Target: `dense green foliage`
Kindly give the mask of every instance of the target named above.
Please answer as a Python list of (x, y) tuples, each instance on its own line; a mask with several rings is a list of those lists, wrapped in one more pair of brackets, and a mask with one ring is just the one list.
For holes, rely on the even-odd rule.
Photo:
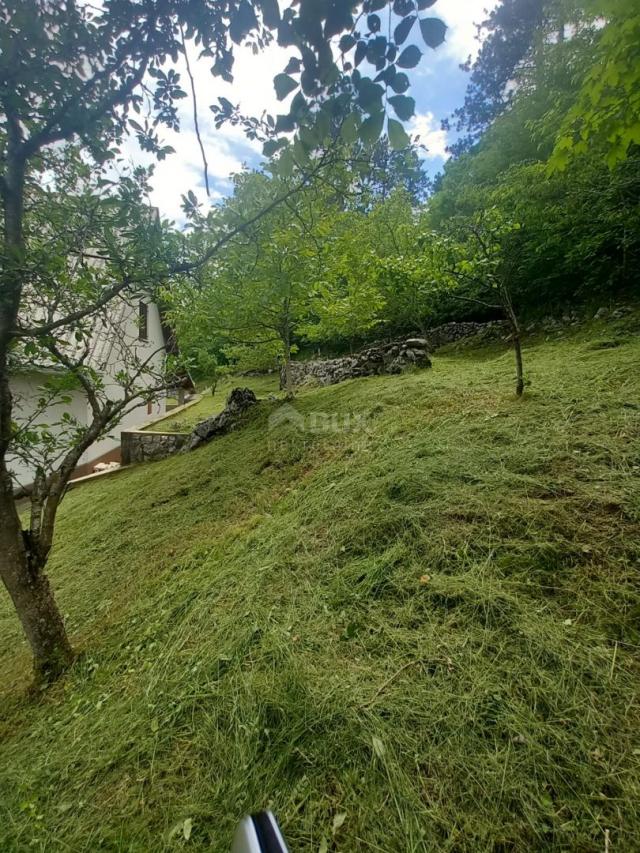
[[(470, 85), (470, 100), (493, 99), (493, 107), (480, 123), (485, 131), (477, 145), (448, 163), (426, 202), (407, 175), (416, 154), (408, 147), (406, 162), (387, 183), (363, 179), (359, 165), (362, 155), (357, 144), (326, 164), (321, 180), (311, 184), (235, 246), (223, 263), (211, 268), (193, 291), (189, 283), (179, 296), (189, 306), (186, 319), (205, 310), (208, 317), (206, 335), (225, 360), (241, 356), (229, 328), (244, 328), (248, 340), (258, 341), (257, 328), (269, 328), (270, 349), (252, 350), (253, 363), (287, 358), (292, 345), (343, 347), (375, 335), (420, 330), (445, 319), (507, 315), (510, 302), (515, 317), (563, 311), (567, 303), (593, 303), (638, 286), (640, 253), (640, 150), (636, 142), (639, 92), (636, 31), (640, 18), (631, 4), (612, 1), (605, 21), (590, 8), (553, 0), (535, 8), (515, 2), (501, 6), (486, 26), (492, 32)], [(229, 208), (249, 211), (258, 205), (252, 198), (258, 184), (269, 199), (282, 193), (281, 179), (267, 174), (240, 179)], [(478, 238), (478, 222), (497, 221), (504, 235), (490, 251), (495, 276), (486, 275), (486, 254)], [(516, 54), (502, 55), (507, 30), (520, 32)], [(510, 97), (496, 106), (496, 87), (511, 79)], [(273, 310), (273, 299), (281, 305), (274, 335)], [(201, 337), (188, 322), (187, 336)]]
[(250, 809), (272, 807), (294, 851), (603, 850), (608, 832), (612, 850), (637, 850), (640, 845), (637, 705), (640, 508), (637, 487), (640, 332), (638, 314), (612, 327), (601, 322), (550, 341), (531, 340), (524, 351), (534, 380), (530, 394), (517, 403), (507, 384), (512, 358), (503, 346), (436, 355), (433, 371), (356, 381), (301, 394), (295, 406), (304, 415), (320, 411), (363, 417), (355, 431), (305, 434), (286, 424), (269, 433), (267, 420), (278, 404), (262, 403), (243, 429), (195, 452), (121, 473), (71, 492), (63, 506), (50, 571), (74, 642), (84, 654), (65, 680), (35, 703), (19, 692), (27, 684), (28, 652), (5, 598), (0, 603), (0, 848), (7, 853), (32, 850), (227, 850), (237, 820)]

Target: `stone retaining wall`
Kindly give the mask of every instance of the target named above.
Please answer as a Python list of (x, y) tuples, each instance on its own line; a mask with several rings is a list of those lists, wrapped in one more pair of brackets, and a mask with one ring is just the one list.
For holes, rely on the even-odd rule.
[(122, 464), (126, 465), (135, 463), (159, 460), (178, 452), (185, 444), (189, 437), (189, 433), (165, 433), (131, 430), (121, 432), (121, 450)]
[[(290, 366), (291, 380), (294, 386), (309, 384), (330, 385), (352, 378), (383, 374), (396, 374), (411, 366), (430, 367), (429, 353), (445, 345), (467, 337), (480, 336), (487, 338), (503, 335), (506, 324), (500, 320), (486, 323), (468, 322), (453, 322), (428, 330), (424, 336), (374, 343), (352, 355), (333, 359), (292, 362)], [(281, 371), (280, 388), (286, 388), (284, 367)]]
[[(290, 366), (291, 380), (294, 386), (305, 384), (333, 385), (347, 379), (384, 374), (397, 374), (411, 366), (427, 368), (432, 366), (428, 355), (428, 342), (423, 338), (414, 337), (405, 339), (374, 344), (352, 355), (334, 359), (300, 362), (292, 362)], [(281, 389), (286, 386), (284, 367), (281, 372), (280, 383)]]
[(440, 347), (468, 337), (479, 336), (484, 338), (497, 337), (504, 333), (507, 328), (505, 321), (492, 321), (481, 323), (470, 321), (452, 322), (427, 330), (425, 336), (428, 342), (428, 348), (431, 353)]

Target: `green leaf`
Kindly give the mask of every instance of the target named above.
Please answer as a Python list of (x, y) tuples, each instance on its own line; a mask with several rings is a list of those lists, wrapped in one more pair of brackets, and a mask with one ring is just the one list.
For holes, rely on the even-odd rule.
[(381, 759), (385, 756), (385, 748), (383, 743), (381, 739), (376, 736), (372, 736), (372, 742), (373, 750), (377, 757)]
[(394, 150), (402, 149), (408, 146), (410, 142), (410, 139), (401, 123), (394, 119), (388, 119), (388, 135), (391, 146)]
[(435, 4), (436, 0), (417, 0), (418, 10), (423, 11), (429, 8)]
[(269, 157), (273, 156), (282, 146), (282, 142), (279, 140), (272, 140), (274, 139), (265, 141), (263, 148), (263, 152), (264, 156)]
[(233, 42), (240, 44), (244, 37), (253, 29), (257, 26), (257, 21), (255, 13), (251, 4), (246, 0), (241, 1), (231, 19), (229, 27), (229, 34)]
[(415, 6), (413, 0), (393, 0), (393, 10), (396, 15), (403, 18), (407, 15), (414, 10)]
[(346, 30), (347, 31), (351, 29), (353, 25), (353, 19), (351, 14), (349, 5), (344, 3), (333, 3), (328, 8), (324, 25), (324, 36), (327, 40)]
[(372, 144), (378, 140), (382, 131), (384, 123), (384, 112), (381, 111), (370, 116), (363, 122), (360, 128), (359, 135), (360, 140), (365, 144)]
[(266, 26), (270, 29), (275, 29), (280, 22), (280, 14), (277, 0), (258, 0), (258, 4), (262, 13), (263, 20)]
[[(314, 148), (313, 136), (309, 131), (309, 135), (305, 135), (305, 142), (300, 137), (294, 140), (292, 149), (294, 160), (299, 164), (305, 165), (309, 163), (309, 153)], [(304, 127), (303, 130), (307, 130)]]
[(410, 84), (408, 76), (402, 72), (400, 72), (393, 77), (389, 84), (393, 91), (399, 94), (403, 93), (408, 89)]
[(397, 65), (403, 68), (412, 68), (418, 65), (422, 56), (422, 53), (416, 45), (410, 45), (402, 51), (397, 60)]
[(397, 74), (397, 70), (394, 64), (389, 65), (374, 78), (374, 83), (380, 82), (384, 82), (385, 84), (390, 85)]
[(385, 90), (381, 85), (373, 83), (369, 78), (363, 78), (360, 83), (357, 101), (364, 111), (368, 113), (376, 112), (380, 110), (382, 106), (382, 100)]
[(357, 44), (354, 56), (354, 64), (356, 67), (361, 63), (365, 56), (367, 51), (367, 43), (361, 39)]
[(415, 101), (412, 97), (401, 95), (394, 95), (387, 100), (392, 106), (396, 114), (400, 120), (405, 121), (409, 120), (415, 113)]
[(347, 813), (339, 813), (334, 816), (332, 824), (332, 835), (335, 835), (338, 830), (342, 827), (347, 817)]
[(296, 81), (285, 73), (278, 73), (274, 79), (274, 87), (278, 100), (282, 100), (298, 87), (298, 85)]
[(447, 27), (439, 18), (426, 18), (420, 20), (420, 27), (423, 39), (427, 46), (434, 49), (444, 42)]
[(295, 164), (292, 150), (288, 147), (280, 156), (277, 163), (277, 171), (280, 176), (285, 177), (290, 177), (293, 173), (295, 166)]
[(358, 113), (352, 112), (345, 120), (342, 125), (340, 133), (342, 139), (348, 144), (354, 143), (358, 137), (358, 132), (360, 124)]
[(339, 44), (340, 52), (345, 53), (352, 49), (355, 44), (356, 44), (356, 40), (352, 34), (346, 34), (341, 37)]
[(400, 22), (396, 27), (394, 31), (394, 40), (397, 45), (402, 44), (408, 36), (414, 24), (417, 19), (417, 15), (409, 15)]
[(191, 818), (188, 818), (184, 820), (182, 827), (182, 831), (183, 837), (185, 841), (189, 841), (191, 837), (193, 825), (193, 822)]
[(302, 61), (299, 57), (291, 57), (287, 65), (284, 70), (285, 74), (299, 73), (301, 69)]
[(294, 117), (281, 114), (276, 117), (275, 128), (276, 133), (289, 133), (294, 131), (296, 124)]

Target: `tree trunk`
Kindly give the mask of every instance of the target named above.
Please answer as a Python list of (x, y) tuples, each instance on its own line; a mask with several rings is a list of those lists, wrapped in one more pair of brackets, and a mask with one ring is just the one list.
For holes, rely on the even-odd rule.
[(287, 399), (292, 399), (294, 395), (291, 366), (291, 357), (290, 344), (287, 339), (284, 343), (284, 363), (285, 385), (285, 391)]
[(0, 473), (2, 484), (0, 491), (0, 574), (12, 600), (32, 651), (35, 676), (38, 681), (50, 681), (58, 677), (72, 662), (74, 655), (65, 630), (63, 620), (55, 602), (48, 580), (43, 568), (30, 552), (29, 545), (21, 528), (11, 492), (11, 480), (5, 471)]
[(22, 295), (24, 260), (23, 217), (25, 166), (23, 153), (20, 149), (20, 127), (15, 119), (9, 123), (5, 173), (2, 190), (4, 214), (3, 243), (3, 267), (0, 278), (0, 576), (11, 597), (33, 653), (35, 674), (38, 679), (54, 680), (73, 660), (73, 652), (46, 576), (43, 571), (47, 556), (41, 559), (35, 546), (31, 547), (28, 534), (24, 534), (13, 495), (13, 483), (6, 465), (6, 455), (12, 440), (12, 398), (9, 381), (8, 355)]
[(514, 350), (516, 365), (516, 396), (521, 397), (524, 392), (524, 383), (523, 364), (520, 326), (511, 299), (509, 291), (505, 285), (501, 290), (504, 310), (510, 327)]
[(519, 398), (523, 395), (524, 389), (523, 365), (521, 343), (519, 331), (513, 335), (513, 340), (516, 363), (516, 394)]

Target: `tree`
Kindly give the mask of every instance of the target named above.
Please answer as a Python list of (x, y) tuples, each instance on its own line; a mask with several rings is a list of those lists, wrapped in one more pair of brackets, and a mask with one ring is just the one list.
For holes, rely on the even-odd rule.
[[(636, 4), (630, 0), (610, 0), (593, 8), (591, 19), (597, 26), (596, 47), (587, 70), (582, 79), (577, 99), (562, 121), (550, 163), (551, 170), (564, 169), (572, 158), (594, 151), (602, 154), (611, 168), (626, 158), (631, 150), (640, 144), (640, 15)], [(606, 24), (601, 29), (602, 15), (606, 16)]]
[[(162, 232), (145, 201), (146, 176), (143, 170), (119, 182), (116, 192), (98, 185), (76, 148), (70, 147), (46, 154), (50, 186), (29, 181), (25, 189), (26, 214), (23, 221), (29, 253), (22, 258), (23, 287), (6, 365), (7, 380), (22, 367), (40, 366), (50, 372), (27, 418), (21, 417), (21, 400), (13, 400), (9, 439), (3, 459), (3, 508), (0, 523), (0, 539), (5, 547), (0, 562), (5, 583), (14, 601), (42, 676), (53, 676), (71, 661), (72, 653), (44, 571), (53, 540), (56, 516), (68, 482), (87, 447), (108, 433), (131, 410), (155, 397), (171, 380), (164, 350), (144, 351), (118, 321), (128, 303), (137, 311), (139, 300), (153, 299), (153, 270), (163, 268)], [(14, 531), (15, 517), (4, 512), (16, 506), (12, 503), (10, 469), (15, 458), (24, 461), (34, 473), (27, 530)], [(90, 352), (103, 341), (119, 365), (118, 372), (108, 378), (89, 361)], [(81, 390), (91, 413), (89, 423), (80, 422), (66, 407), (74, 390)], [(138, 284), (112, 291), (125, 271)], [(17, 548), (23, 564), (11, 559)], [(26, 578), (15, 569), (24, 564)], [(52, 413), (57, 411), (58, 422), (51, 423)]]
[[(414, 68), (422, 53), (416, 46), (398, 48), (408, 34), (406, 25), (394, 40), (378, 35), (380, 17), (372, 10), (387, 5), (369, 0), (364, 5), (300, 3), (281, 12), (275, 0), (153, 0), (144, 4), (127, 0), (108, 0), (99, 6), (67, 0), (5, 0), (0, 21), (0, 190), (3, 212), (0, 284), (0, 575), (14, 603), (32, 649), (37, 676), (57, 677), (71, 661), (71, 647), (44, 571), (51, 541), (22, 530), (7, 462), (15, 434), (10, 383), (10, 359), (17, 341), (35, 341), (63, 364), (69, 354), (55, 341), (68, 340), (79, 327), (112, 301), (155, 286), (169, 275), (184, 273), (209, 259), (245, 227), (241, 222), (209, 244), (203, 256), (148, 267), (129, 263), (137, 242), (126, 243), (129, 249), (119, 263), (119, 245), (106, 230), (101, 233), (110, 250), (106, 273), (67, 275), (68, 249), (38, 265), (33, 232), (28, 228), (29, 189), (44, 182), (51, 153), (74, 143), (93, 170), (91, 188), (96, 191), (107, 178), (106, 163), (115, 158), (127, 134), (135, 133), (141, 146), (161, 157), (171, 153), (159, 136), (162, 125), (178, 129), (176, 101), (185, 96), (176, 70), (165, 66), (168, 58), (175, 62), (188, 41), (194, 41), (211, 64), (213, 74), (232, 80), (234, 45), (248, 41), (258, 51), (276, 37), (279, 44), (299, 53), (273, 82), (281, 99), (296, 91), (288, 115), (256, 121), (243, 119), (247, 132), (308, 161), (314, 142), (328, 131), (333, 117), (371, 143), (380, 135), (384, 122), (384, 94), (405, 75), (395, 67)], [(50, 315), (28, 317), (31, 298), (37, 298), (61, 271), (65, 297)], [(53, 521), (69, 475), (70, 457), (44, 482), (48, 491), (41, 512)], [(434, 47), (444, 39), (444, 26), (435, 18), (424, 18), (421, 27), (425, 42)], [(222, 101), (216, 106), (216, 122), (241, 120), (232, 104)], [(374, 82), (357, 68), (365, 57), (378, 71), (379, 82)], [(82, 439), (91, 442), (107, 424), (96, 414), (95, 424)], [(299, 128), (299, 137), (293, 145), (270, 137)], [(415, 22), (414, 5), (411, 1), (398, 10), (412, 27)], [(406, 135), (397, 121), (390, 118), (388, 125), (396, 140)], [(341, 34), (339, 65), (328, 42)], [(359, 28), (359, 12), (370, 12), (364, 33)], [(67, 364), (82, 385), (84, 372)]]
[(407, 269), (416, 255), (417, 223), (411, 195), (399, 182), (395, 190), (388, 195), (374, 196), (372, 204), (365, 209), (348, 209), (334, 217), (324, 235), (322, 263), (318, 267), (320, 274), (315, 283), (311, 321), (301, 330), (309, 341), (343, 340), (351, 344), (383, 325), (394, 327), (420, 327), (428, 311), (418, 296), (419, 286)]
[[(206, 338), (215, 340), (227, 359), (238, 362), (250, 349), (254, 367), (259, 362), (280, 359), (284, 367), (287, 393), (293, 393), (289, 368), (296, 333), (301, 323), (307, 320), (314, 274), (311, 269), (318, 261), (313, 230), (317, 224), (313, 217), (321, 215), (322, 205), (310, 203), (317, 193), (327, 194), (314, 185), (287, 199), (244, 230), (242, 235), (229, 246), (223, 256), (203, 267), (169, 296), (173, 305), (172, 315), (180, 327), (188, 316), (200, 316), (198, 345), (202, 346)], [(236, 176), (234, 196), (209, 218), (212, 228), (216, 218), (250, 220), (256, 210), (264, 210), (274, 199), (286, 197), (296, 180), (270, 176), (258, 171)]]
[[(482, 44), (477, 58), (472, 62), (470, 57), (462, 68), (471, 74), (463, 106), (455, 110), (453, 115), (455, 130), (466, 133), (451, 148), (452, 152), (458, 156), (472, 147), (496, 118), (508, 108), (514, 90), (509, 91), (509, 84), (513, 82), (520, 67), (530, 56), (536, 40), (540, 38), (542, 27), (548, 20), (545, 0), (505, 0), (496, 6), (477, 28)], [(452, 124), (448, 119), (443, 126), (449, 130)]]
[(450, 234), (431, 234), (425, 238), (427, 269), (432, 277), (436, 292), (442, 288), (453, 298), (471, 304), (475, 304), (491, 311), (501, 311), (509, 327), (516, 365), (516, 394), (519, 398), (524, 392), (524, 377), (520, 326), (512, 296), (512, 283), (519, 259), (519, 244), (518, 237), (521, 232), (521, 224), (503, 217), (497, 207), (488, 207), (471, 219), (452, 223)]
[[(637, 286), (637, 260), (640, 247), (637, 223), (639, 174), (637, 149), (629, 148), (625, 158), (610, 168), (604, 160), (610, 143), (593, 138), (587, 146), (566, 152), (564, 169), (550, 168), (559, 130), (580, 99), (585, 72), (601, 54), (601, 41), (607, 29), (583, 9), (576, 10), (565, 4), (565, 20), (573, 24), (564, 41), (541, 41), (536, 48), (534, 61), (519, 73), (518, 86), (507, 111), (496, 119), (473, 150), (446, 164), (444, 175), (428, 202), (426, 215), (433, 230), (446, 232), (448, 222), (455, 218), (471, 220), (486, 207), (496, 206), (504, 217), (523, 224), (519, 237), (519, 262), (511, 283), (511, 292), (522, 310), (534, 315), (548, 313), (552, 305), (563, 311), (568, 301), (601, 300), (604, 292)], [(442, 316), (456, 316), (456, 305), (443, 296), (439, 306)], [(632, 113), (620, 111), (621, 119)]]

